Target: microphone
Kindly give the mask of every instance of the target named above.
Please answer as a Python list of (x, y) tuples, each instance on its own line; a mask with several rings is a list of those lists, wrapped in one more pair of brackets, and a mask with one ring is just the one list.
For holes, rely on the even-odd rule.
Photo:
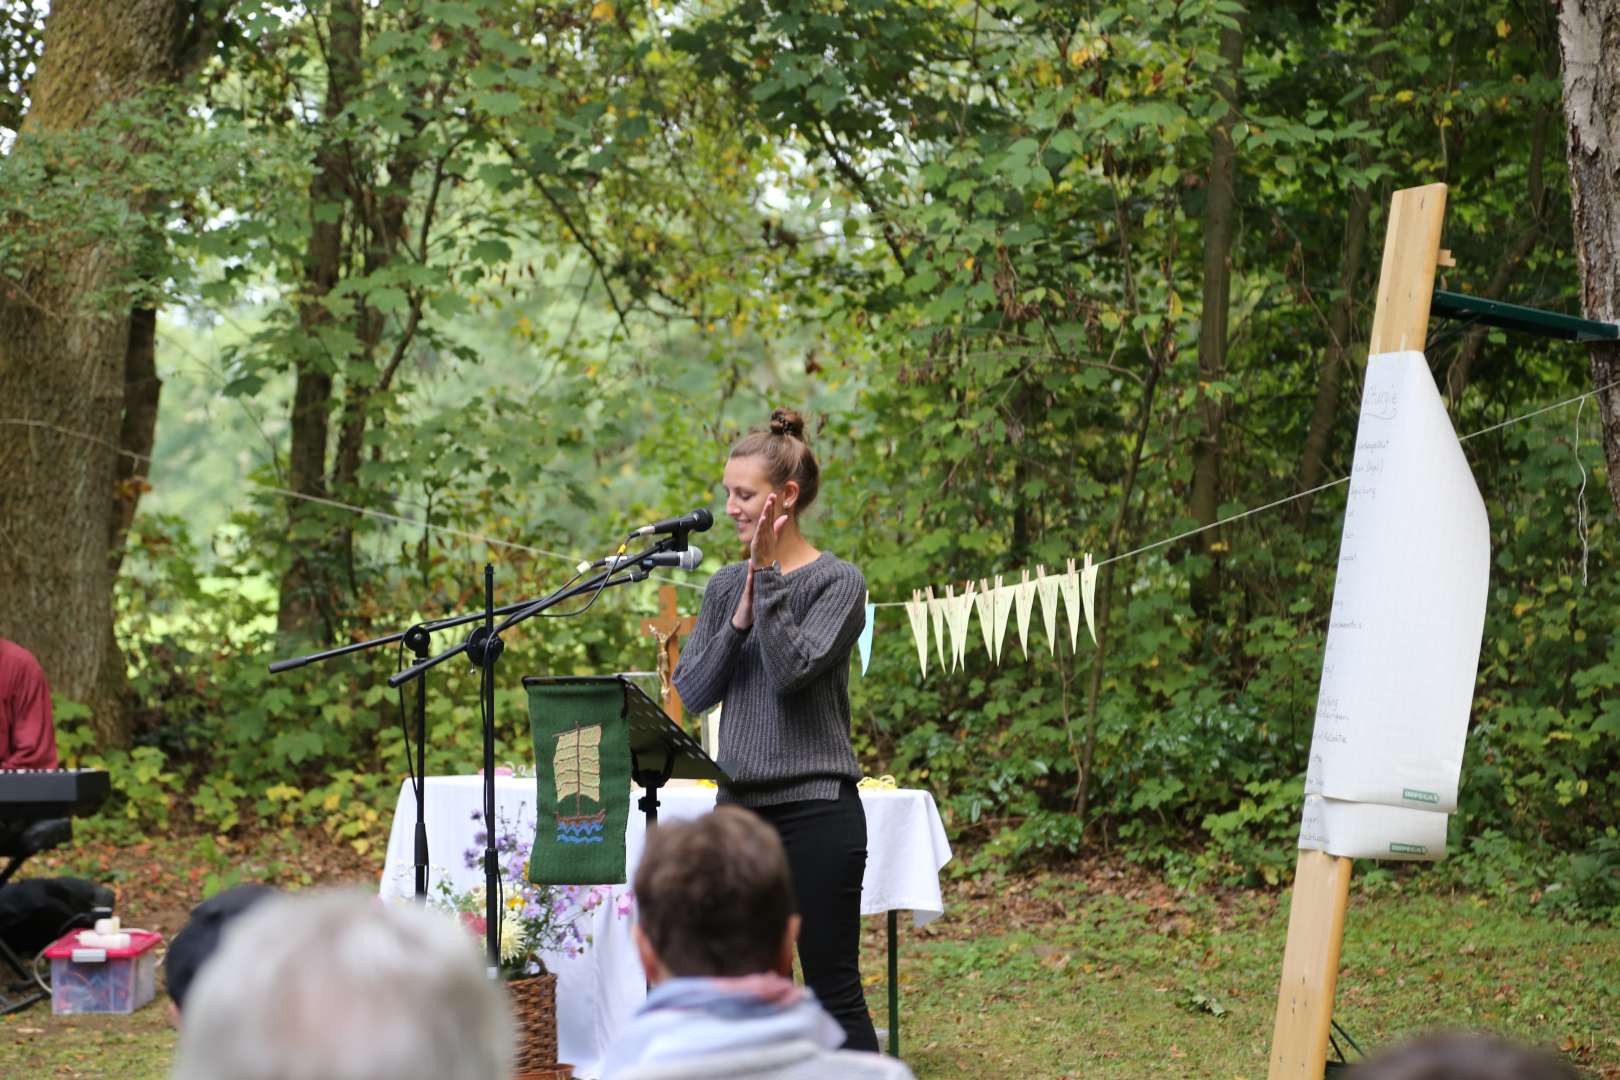
[(679, 517), (669, 518), (641, 527), (632, 533), (632, 537), (656, 534), (685, 533), (695, 531), (707, 531), (714, 524), (711, 512), (705, 508), (700, 508)]
[(703, 551), (694, 545), (679, 551), (663, 551), (630, 555), (613, 555), (591, 562), (581, 562), (576, 569), (580, 574), (592, 569), (606, 567), (613, 571), (636, 566), (651, 567), (672, 567), (684, 570), (694, 570), (703, 560)]

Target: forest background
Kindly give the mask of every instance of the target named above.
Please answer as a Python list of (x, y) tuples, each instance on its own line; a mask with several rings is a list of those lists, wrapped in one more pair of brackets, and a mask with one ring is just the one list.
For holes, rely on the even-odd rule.
[[(542, 593), (640, 522), (719, 502), (725, 448), (779, 405), (806, 410), (826, 477), (809, 534), (865, 570), (874, 601), (1091, 553), (1103, 559), (1348, 475), (1388, 194), (1424, 182), (1449, 183), (1446, 288), (1580, 313), (1555, 7), (1535, 2), (1128, 0), (1072, 3), (411, 0), (384, 4), (37, 0), (0, 15), (0, 499), (0, 631), (35, 648), (58, 690), (58, 735), (68, 762), (111, 769), (115, 801), (86, 827), (109, 837), (315, 825), (376, 857), (405, 768), (392, 650), (270, 677), (269, 660), (477, 605), (488, 558), (504, 600)], [(1097, 645), (1008, 647), (999, 666), (971, 644), (965, 671), (921, 673), (903, 612), (879, 608), (870, 671), (852, 678), (856, 745), (866, 768), (933, 791), (968, 869), (1114, 850), (1188, 883), (1281, 883), (1292, 853), (1345, 492), (1343, 484), (1104, 567), (1098, 584)], [(1585, 401), (1464, 443), (1491, 517), (1493, 574), (1460, 806), (1440, 879), (1545, 911), (1620, 921), (1620, 573), (1596, 407)], [(1436, 322), (1426, 352), (1460, 435), (1592, 390), (1585, 347)], [(648, 669), (653, 588), (608, 592), (584, 618), (530, 622), (511, 635), (497, 699), (502, 760), (528, 756), (520, 675)], [(432, 673), (429, 772), (476, 769), (480, 728), (472, 673), (453, 664)], [(681, 610), (695, 612), (705, 572), (736, 556), (712, 533), (706, 570), (683, 578)]]

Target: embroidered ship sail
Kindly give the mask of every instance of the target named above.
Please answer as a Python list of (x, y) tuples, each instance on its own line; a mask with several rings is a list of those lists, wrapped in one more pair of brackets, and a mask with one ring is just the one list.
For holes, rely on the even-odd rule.
[(557, 841), (568, 843), (600, 843), (604, 841), (603, 826), (606, 815), (605, 808), (593, 814), (582, 814), (581, 799), (600, 803), (600, 746), (602, 730), (599, 724), (583, 728), (577, 727), (557, 735), (553, 766), (553, 776), (559, 810), (564, 798), (573, 796), (575, 813), (571, 816), (556, 813)]

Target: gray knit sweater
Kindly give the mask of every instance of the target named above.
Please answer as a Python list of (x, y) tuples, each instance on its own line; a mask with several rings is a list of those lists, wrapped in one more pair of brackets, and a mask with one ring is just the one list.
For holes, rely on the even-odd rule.
[(731, 564), (718, 571), (707, 584), (697, 624), (684, 649), (672, 679), (685, 707), (697, 713), (723, 702), (718, 762), (732, 779), (718, 800), (759, 807), (800, 800), (837, 798), (840, 782), (862, 776), (850, 744), (849, 656), (865, 624), (865, 581), (858, 567), (824, 552), (814, 561), (785, 574), (773, 567), (754, 572), (754, 626), (739, 632), (731, 622), (747, 578), (746, 563)]

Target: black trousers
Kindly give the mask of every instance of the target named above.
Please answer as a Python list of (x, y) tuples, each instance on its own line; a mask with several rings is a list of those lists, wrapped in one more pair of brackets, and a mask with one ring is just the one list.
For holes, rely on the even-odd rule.
[(776, 829), (786, 849), (802, 923), (797, 949), (805, 982), (825, 1008), (846, 1031), (845, 1049), (875, 1051), (879, 1048), (865, 999), (859, 968), (860, 928), (860, 899), (867, 856), (867, 831), (864, 810), (853, 782), (843, 783), (838, 799), (800, 801), (757, 808), (756, 812)]

